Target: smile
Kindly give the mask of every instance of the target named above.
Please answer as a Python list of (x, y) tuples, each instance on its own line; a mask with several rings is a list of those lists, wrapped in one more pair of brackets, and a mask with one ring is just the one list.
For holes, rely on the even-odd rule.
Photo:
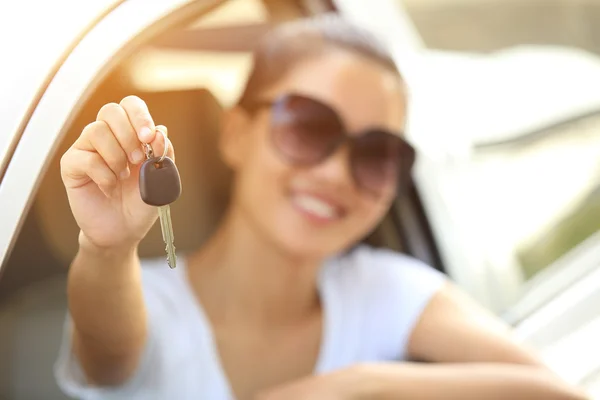
[(338, 219), (342, 216), (342, 211), (340, 207), (319, 197), (302, 193), (304, 194), (297, 194), (293, 195), (292, 200), (294, 206), (307, 216), (326, 222), (332, 221)]

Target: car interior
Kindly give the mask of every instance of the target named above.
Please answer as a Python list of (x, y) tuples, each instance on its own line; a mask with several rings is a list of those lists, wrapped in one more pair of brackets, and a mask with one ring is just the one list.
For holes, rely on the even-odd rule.
[[(60, 158), (88, 123), (95, 120), (97, 112), (104, 103), (120, 101), (125, 95), (135, 94), (145, 100), (156, 123), (167, 125), (174, 146), (183, 189), (181, 196), (171, 207), (176, 247), (180, 253), (199, 247), (216, 226), (227, 205), (231, 174), (221, 160), (216, 147), (223, 108), (234, 104), (236, 94), (247, 73), (247, 58), (254, 42), (271, 24), (334, 9), (330, 1), (310, 2), (259, 0), (226, 0), (205, 14), (194, 16), (194, 21), (184, 26), (170, 26), (149, 42), (141, 43), (123, 62), (119, 62), (93, 91), (74, 120), (66, 128), (62, 142), (57, 145), (10, 256), (3, 267), (0, 287), (0, 399), (64, 399), (54, 380), (52, 369), (57, 353), (67, 310), (66, 277), (69, 265), (77, 250), (78, 228), (71, 214), (60, 174)], [(415, 184), (400, 196), (384, 221), (366, 241), (374, 245), (388, 247), (414, 256), (444, 272)], [(165, 257), (159, 223), (155, 225), (139, 248), (141, 257)], [(147, 76), (139, 66), (160, 68), (165, 65), (175, 72), (167, 83), (157, 71), (146, 70)]]

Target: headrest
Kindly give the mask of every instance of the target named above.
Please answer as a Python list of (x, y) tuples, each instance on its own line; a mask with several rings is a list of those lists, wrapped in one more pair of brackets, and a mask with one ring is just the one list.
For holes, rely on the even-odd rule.
[[(135, 93), (145, 100), (156, 123), (166, 125), (169, 129), (169, 136), (176, 150), (176, 159), (182, 182), (182, 193), (179, 199), (171, 205), (171, 209), (176, 249), (183, 251), (195, 249), (213, 232), (227, 204), (230, 181), (230, 173), (219, 157), (218, 144), (219, 123), (222, 110), (215, 98), (206, 90), (186, 90), (176, 92), (154, 93)], [(66, 194), (60, 175), (60, 158), (78, 136), (85, 125), (94, 120), (97, 112), (102, 104), (120, 99), (126, 95), (113, 92), (96, 95), (87, 105), (74, 123), (61, 144), (41, 184), (34, 210), (37, 214), (42, 231), (56, 257), (68, 265), (77, 251), (79, 230), (71, 213)], [(159, 226), (157, 222), (140, 246), (140, 257), (165, 257), (165, 248)]]

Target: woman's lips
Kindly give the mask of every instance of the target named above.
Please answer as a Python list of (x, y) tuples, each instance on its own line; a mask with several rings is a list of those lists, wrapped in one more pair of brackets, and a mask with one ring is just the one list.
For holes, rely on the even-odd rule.
[(344, 213), (342, 207), (332, 201), (327, 199), (322, 196), (306, 193), (292, 193), (292, 202), (296, 208), (306, 215), (323, 222), (330, 222), (338, 219), (342, 217)]

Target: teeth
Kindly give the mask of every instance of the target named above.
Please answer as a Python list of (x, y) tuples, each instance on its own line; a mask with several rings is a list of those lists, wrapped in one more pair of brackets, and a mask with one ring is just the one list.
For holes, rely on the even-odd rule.
[(299, 195), (294, 198), (296, 205), (308, 212), (313, 214), (321, 218), (333, 218), (337, 216), (337, 213), (335, 208), (323, 201), (317, 198), (311, 196), (305, 195)]

